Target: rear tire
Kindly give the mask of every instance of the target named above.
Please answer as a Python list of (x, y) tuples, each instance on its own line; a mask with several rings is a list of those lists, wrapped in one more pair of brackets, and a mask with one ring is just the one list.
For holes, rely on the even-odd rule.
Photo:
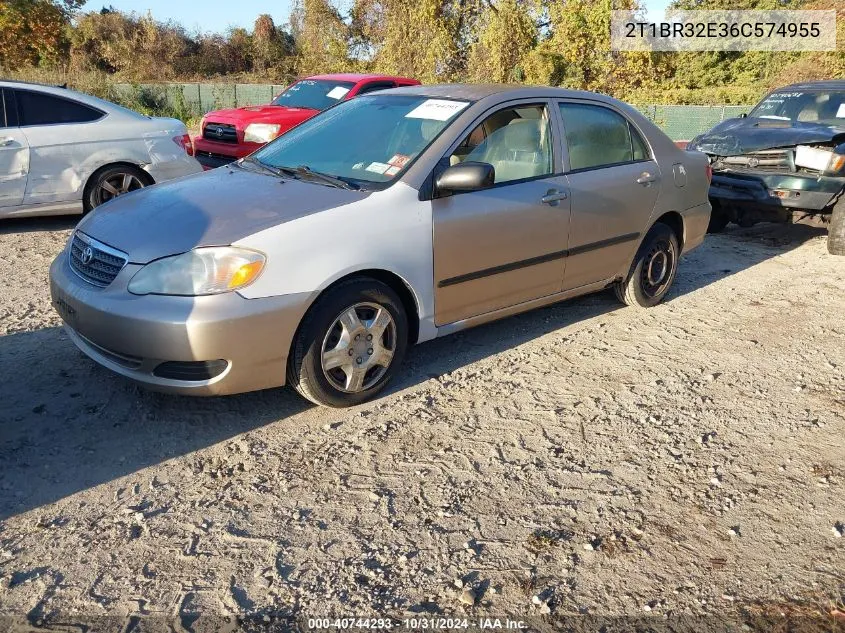
[(353, 406), (371, 399), (384, 388), (400, 368), (408, 345), (408, 320), (401, 300), (389, 286), (375, 279), (361, 277), (342, 282), (318, 299), (305, 316), (295, 337), (287, 372), (288, 383), (307, 399), (317, 404), (337, 408)]
[(110, 200), (135, 190), (143, 188), (153, 183), (148, 174), (139, 168), (129, 165), (115, 165), (100, 169), (92, 175), (86, 187), (83, 199), (84, 211), (86, 213)]
[(617, 298), (626, 305), (646, 308), (656, 305), (663, 300), (671, 287), (676, 274), (680, 252), (677, 236), (668, 225), (658, 222), (651, 228), (643, 241), (634, 258), (627, 278), (617, 283), (614, 288)]
[(842, 256), (845, 255), (845, 193), (842, 193), (832, 210), (831, 220), (828, 232), (827, 248), (830, 254)]

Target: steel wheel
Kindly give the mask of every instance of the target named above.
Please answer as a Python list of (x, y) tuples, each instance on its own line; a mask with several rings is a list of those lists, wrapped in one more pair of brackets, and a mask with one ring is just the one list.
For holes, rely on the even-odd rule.
[(676, 254), (674, 244), (669, 240), (659, 240), (652, 245), (645, 257), (641, 272), (642, 278), (642, 289), (644, 294), (649, 297), (656, 297), (662, 293), (671, 279), (671, 274), (674, 268)]
[(323, 341), (321, 349), (321, 366), (326, 379), (337, 389), (346, 393), (357, 393), (373, 387), (386, 373), (394, 359), (397, 341), (396, 325), (389, 311), (377, 303), (363, 302), (351, 306), (336, 317)]
[(114, 173), (100, 180), (95, 191), (94, 196), (95, 206), (98, 206), (112, 199), (124, 194), (144, 187), (145, 185), (137, 175), (126, 172)]

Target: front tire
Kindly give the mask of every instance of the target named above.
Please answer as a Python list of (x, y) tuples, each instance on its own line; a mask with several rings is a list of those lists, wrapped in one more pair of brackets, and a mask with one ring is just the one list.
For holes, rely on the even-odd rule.
[(668, 225), (658, 222), (650, 230), (643, 241), (634, 258), (627, 278), (614, 285), (615, 294), (620, 301), (630, 306), (651, 307), (661, 302), (668, 292), (675, 278), (680, 251), (677, 237), (674, 232)]
[(107, 167), (93, 174), (86, 187), (83, 202), (86, 213), (106, 202), (125, 194), (145, 187), (151, 184), (151, 180), (145, 172), (138, 168), (128, 165), (116, 165), (111, 167)]
[(831, 220), (828, 232), (827, 246), (829, 254), (838, 255), (845, 255), (845, 192), (839, 198), (832, 210)]
[(318, 299), (305, 316), (295, 338), (288, 368), (288, 382), (304, 397), (316, 404), (339, 408), (357, 405), (372, 398), (383, 389), (397, 372), (404, 358), (408, 344), (408, 319), (400, 298), (389, 286), (372, 278), (357, 278), (342, 282)]

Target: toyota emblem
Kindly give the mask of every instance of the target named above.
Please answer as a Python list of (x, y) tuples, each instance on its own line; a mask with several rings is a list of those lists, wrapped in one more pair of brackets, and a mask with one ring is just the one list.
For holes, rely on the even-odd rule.
[(90, 264), (94, 257), (93, 249), (89, 245), (82, 250), (80, 258), (82, 263), (86, 265)]
[(747, 162), (747, 166), (753, 168), (757, 167), (759, 164), (759, 159), (755, 157), (750, 157)]
[(218, 127), (216, 130), (216, 133), (217, 137), (222, 138), (224, 134), (224, 131), (222, 127)]

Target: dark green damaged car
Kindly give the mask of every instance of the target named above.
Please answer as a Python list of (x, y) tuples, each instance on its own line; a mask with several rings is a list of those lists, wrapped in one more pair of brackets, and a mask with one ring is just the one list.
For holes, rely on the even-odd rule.
[(713, 209), (709, 231), (716, 233), (732, 221), (744, 227), (761, 221), (778, 222), (801, 222), (809, 219), (829, 226), (828, 248), (831, 254), (845, 255), (845, 80), (793, 84), (768, 94), (747, 116), (724, 121), (689, 143), (688, 149), (701, 151), (709, 155), (713, 174), (709, 195)]

